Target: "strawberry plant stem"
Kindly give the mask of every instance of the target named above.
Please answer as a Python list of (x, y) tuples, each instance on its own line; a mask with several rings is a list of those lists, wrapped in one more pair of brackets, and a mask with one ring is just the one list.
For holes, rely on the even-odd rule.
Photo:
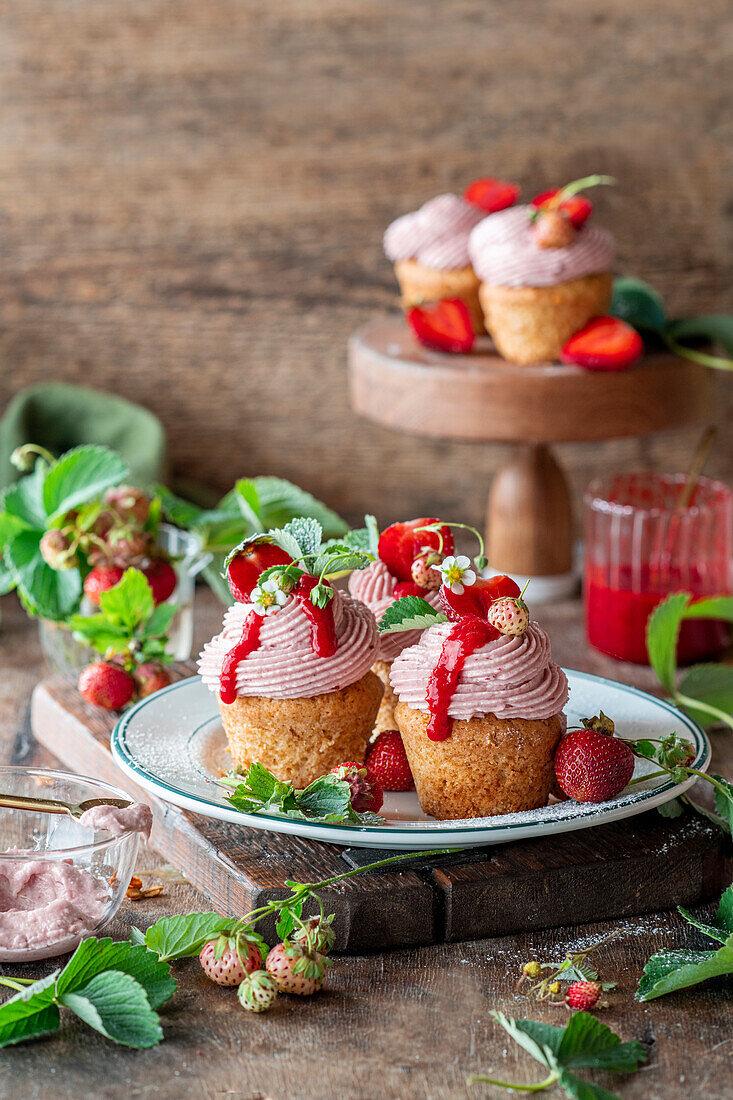
[(559, 1076), (557, 1072), (553, 1072), (544, 1080), (536, 1084), (523, 1084), (506, 1082), (479, 1075), (471, 1075), (467, 1080), (467, 1084), (481, 1083), (485, 1083), (512, 1090), (530, 1092), (542, 1091), (548, 1088), (558, 1080)]
[(733, 717), (716, 707), (708, 703), (688, 697), (680, 693), (675, 693), (674, 701), (686, 707), (696, 709), (708, 714), (733, 730)]
[(663, 339), (670, 351), (679, 356), (687, 359), (700, 365), (717, 369), (728, 370), (733, 370), (733, 359), (719, 357), (695, 350), (679, 343), (671, 337), (663, 333), (662, 334)]

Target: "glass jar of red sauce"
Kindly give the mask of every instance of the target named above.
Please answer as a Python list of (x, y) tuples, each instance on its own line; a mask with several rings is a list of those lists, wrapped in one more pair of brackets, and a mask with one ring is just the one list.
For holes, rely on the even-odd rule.
[[(725, 483), (700, 477), (687, 506), (679, 507), (686, 476), (640, 473), (614, 475), (591, 482), (584, 495), (585, 541), (584, 598), (587, 636), (591, 644), (600, 651), (619, 660), (647, 664), (646, 623), (652, 611), (668, 594), (684, 591), (695, 597), (732, 594), (733, 492)], [(683, 621), (677, 654), (680, 664), (716, 657), (729, 642), (730, 627), (724, 622), (700, 619)]]

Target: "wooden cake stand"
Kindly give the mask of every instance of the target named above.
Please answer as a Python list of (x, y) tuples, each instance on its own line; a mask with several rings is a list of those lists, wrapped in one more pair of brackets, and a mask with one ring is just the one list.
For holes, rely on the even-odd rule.
[(594, 442), (618, 437), (639, 436), (692, 423), (708, 414), (713, 384), (711, 372), (664, 352), (647, 356), (637, 365), (623, 372), (594, 372), (562, 364), (516, 365), (498, 357), (489, 338), (479, 338), (475, 351), (464, 356), (436, 352), (418, 345), (402, 316), (372, 320), (352, 335), (348, 344), (351, 399), (356, 412), (385, 426), (415, 434), (450, 439), (517, 443), (513, 457), (494, 477), (487, 505), (487, 556), (492, 570), (534, 580), (535, 599), (559, 597), (572, 588), (573, 518), (568, 482), (549, 445), (558, 442)]

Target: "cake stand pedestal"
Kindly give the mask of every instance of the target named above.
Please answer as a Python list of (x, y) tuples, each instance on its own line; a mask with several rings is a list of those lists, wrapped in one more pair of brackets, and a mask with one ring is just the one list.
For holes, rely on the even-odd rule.
[(351, 335), (348, 352), (351, 401), (356, 412), (387, 427), (436, 438), (514, 443), (512, 459), (495, 475), (488, 497), (486, 552), (492, 571), (508, 573), (520, 580), (532, 578), (534, 600), (560, 598), (573, 588), (573, 513), (568, 481), (550, 446), (558, 442), (594, 442), (620, 437), (639, 436), (700, 421), (709, 413), (713, 385), (712, 372), (666, 353), (649, 354), (637, 365), (623, 372), (594, 372), (562, 364), (516, 365), (498, 357), (489, 338), (479, 338), (475, 350), (467, 355), (442, 354), (418, 345), (402, 316), (376, 318)]

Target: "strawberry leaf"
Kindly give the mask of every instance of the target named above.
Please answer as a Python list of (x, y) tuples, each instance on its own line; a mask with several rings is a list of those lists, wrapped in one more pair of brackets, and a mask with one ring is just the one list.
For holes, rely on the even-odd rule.
[(32, 473), (22, 479), (14, 485), (4, 490), (0, 499), (0, 505), (5, 512), (22, 521), (25, 526), (44, 530), (48, 522), (48, 514), (43, 501), (43, 489), (47, 468), (44, 463), (39, 462)]
[(82, 594), (82, 582), (78, 569), (54, 570), (44, 560), (40, 551), (41, 531), (28, 529), (22, 531), (10, 540), (4, 550), (4, 561), (8, 572), (12, 575), (24, 604), (30, 614), (56, 621), (65, 620), (77, 607)]
[(609, 310), (610, 314), (630, 324), (636, 328), (660, 333), (667, 323), (665, 308), (662, 298), (650, 284), (634, 277), (622, 276), (614, 280), (612, 298)]
[(295, 517), (312, 518), (320, 524), (326, 537), (342, 536), (348, 529), (341, 517), (303, 489), (284, 479), (273, 477), (261, 476), (249, 481), (245, 479), (237, 482), (235, 489), (237, 494), (245, 499), (250, 513), (254, 513), (257, 521), (255, 527), (264, 530), (274, 527), (281, 527)]
[(106, 490), (123, 482), (129, 475), (128, 468), (117, 453), (105, 447), (89, 445), (78, 447), (65, 453), (47, 472), (43, 484), (43, 506), (51, 520), (59, 518), (93, 498), (101, 496)]
[(729, 315), (710, 315), (687, 319), (680, 319), (670, 322), (667, 329), (668, 334), (674, 341), (703, 340), (711, 344), (718, 344), (727, 352), (733, 356), (733, 318)]
[(234, 923), (231, 918), (226, 918), (214, 912), (200, 912), (180, 916), (164, 917), (148, 928), (144, 936), (144, 942), (149, 951), (157, 955), (161, 963), (199, 954), (205, 944), (223, 934), (231, 932)]
[(23, 989), (0, 1006), (0, 1048), (56, 1031), (61, 1023), (58, 1009), (54, 1002), (55, 994), (55, 981), (60, 972), (58, 969), (48, 976), (33, 983)]
[[(694, 701), (698, 701), (730, 714), (733, 713), (733, 667), (711, 663), (694, 665), (686, 669), (680, 681), (678, 692)], [(707, 711), (697, 708), (692, 704), (684, 704), (685, 711), (704, 728), (716, 724), (717, 719)]]
[(664, 951), (653, 955), (647, 962), (636, 992), (636, 999), (640, 1001), (648, 1001), (675, 991), (693, 986), (717, 976), (733, 974), (733, 934), (718, 951), (692, 950)]
[(721, 898), (716, 915), (716, 922), (717, 926), (733, 934), (733, 884), (726, 889)]
[(61, 996), (59, 1002), (99, 1033), (119, 1044), (141, 1049), (152, 1047), (161, 1041), (163, 1034), (157, 1014), (151, 1007), (143, 987), (127, 973), (111, 970), (94, 976), (85, 986)]
[(101, 594), (100, 605), (103, 616), (114, 625), (123, 627), (132, 632), (143, 623), (150, 619), (154, 611), (154, 600), (151, 588), (143, 573), (134, 568), (128, 568), (117, 585)]
[(406, 596), (398, 599), (388, 607), (378, 624), (380, 634), (394, 633), (414, 629), (423, 629), (430, 626), (448, 621), (447, 616), (433, 608), (426, 600), (416, 596)]
[(670, 596), (659, 604), (652, 613), (647, 624), (646, 638), (649, 660), (661, 683), (670, 694), (675, 694), (676, 653), (681, 623), (691, 598), (688, 593), (677, 593)]
[(136, 980), (144, 990), (150, 1006), (157, 1009), (171, 997), (177, 985), (171, 976), (170, 967), (146, 947), (138, 946), (126, 941), (115, 942), (108, 938), (98, 939), (90, 938), (81, 942), (59, 976), (56, 985), (56, 992), (59, 997), (85, 986), (92, 978), (111, 970), (125, 973)]

